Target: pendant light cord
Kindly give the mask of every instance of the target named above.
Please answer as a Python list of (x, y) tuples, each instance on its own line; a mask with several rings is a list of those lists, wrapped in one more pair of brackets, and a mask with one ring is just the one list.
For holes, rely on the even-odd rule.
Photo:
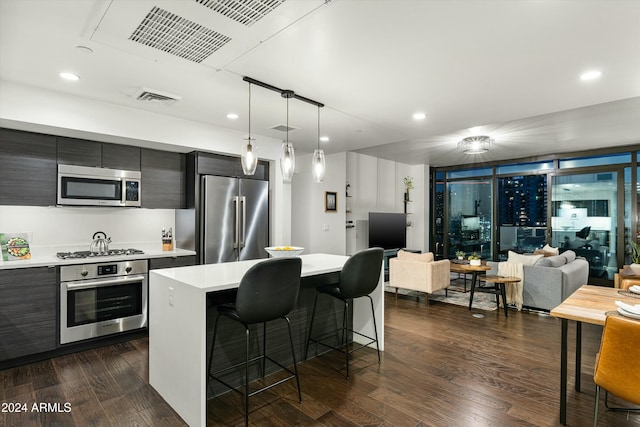
[(249, 132), (248, 139), (248, 143), (250, 147), (251, 143), (251, 83), (249, 83), (249, 97), (248, 116), (248, 134)]
[(320, 149), (319, 145), (320, 139), (320, 107), (319, 105), (317, 109), (318, 113), (318, 124), (317, 129), (318, 133), (317, 138), (317, 146), (318, 150)]

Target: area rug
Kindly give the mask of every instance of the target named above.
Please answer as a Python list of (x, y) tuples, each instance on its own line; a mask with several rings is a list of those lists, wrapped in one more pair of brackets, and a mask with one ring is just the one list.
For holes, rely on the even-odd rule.
[[(447, 297), (445, 291), (441, 290), (429, 295), (429, 303), (436, 301), (449, 304), (468, 307), (469, 303), (470, 294), (468, 285), (466, 293), (462, 292), (464, 287), (452, 284), (449, 289)], [(478, 292), (474, 293), (473, 310), (495, 311), (497, 308), (495, 300), (495, 295)], [(399, 298), (414, 298), (419, 297), (422, 302), (424, 302), (424, 293), (403, 289), (398, 289)], [(388, 286), (388, 283), (385, 283), (385, 292), (396, 293), (396, 288)]]

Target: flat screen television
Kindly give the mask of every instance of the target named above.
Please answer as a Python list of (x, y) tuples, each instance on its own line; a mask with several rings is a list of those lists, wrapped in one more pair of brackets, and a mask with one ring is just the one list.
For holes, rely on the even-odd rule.
[(406, 247), (406, 214), (402, 213), (383, 213), (369, 212), (368, 234), (369, 240), (369, 247), (380, 247), (384, 249), (400, 249)]

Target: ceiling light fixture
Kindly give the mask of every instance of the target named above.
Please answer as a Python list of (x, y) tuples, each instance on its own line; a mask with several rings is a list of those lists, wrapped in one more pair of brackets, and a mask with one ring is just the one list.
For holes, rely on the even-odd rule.
[(228, 113), (226, 116), (227, 118), (231, 120), (235, 120), (239, 118), (239, 115), (235, 113)]
[(69, 81), (77, 81), (81, 78), (76, 74), (68, 72), (62, 72), (58, 75), (62, 78)]
[(597, 70), (591, 70), (580, 75), (580, 79), (583, 81), (588, 81), (595, 80), (601, 77), (602, 73), (601, 71)]
[(319, 138), (320, 142), (329, 142), (330, 140), (331, 139), (327, 136), (322, 136)]
[(314, 151), (312, 162), (312, 172), (313, 178), (315, 182), (319, 183), (323, 182), (325, 174), (326, 167), (325, 160), (325, 155), (323, 149), (320, 149), (320, 106), (318, 106), (318, 124), (317, 128), (318, 132), (317, 147)]
[(427, 115), (425, 113), (421, 112), (417, 112), (412, 115), (413, 119), (417, 121), (423, 120), (425, 119)]
[(457, 143), (458, 151), (467, 154), (480, 154), (488, 152), (495, 141), (488, 136), (475, 136), (467, 137)]
[[(286, 138), (283, 142), (282, 147), (280, 162), (281, 171), (285, 182), (290, 182), (294, 173), (295, 167), (295, 154), (293, 145), (289, 140), (289, 99), (294, 98), (310, 104), (315, 105), (319, 108), (324, 107), (324, 104), (299, 95), (291, 90), (284, 90), (246, 76), (242, 79), (250, 84), (254, 84), (273, 91), (279, 92), (283, 98), (287, 99), (286, 108)], [(319, 135), (319, 117), (318, 119), (318, 137)]]
[(249, 137), (245, 138), (246, 143), (243, 142), (241, 149), (241, 162), (244, 175), (254, 175), (257, 165), (258, 159), (254, 152), (256, 148), (255, 143), (255, 139), (251, 137), (251, 83), (249, 83), (249, 95), (248, 118), (248, 136)]
[(295, 169), (295, 153), (293, 145), (289, 140), (288, 133), (289, 135), (289, 99), (293, 97), (294, 93), (288, 89), (281, 92), (282, 97), (286, 98), (286, 140), (283, 142), (280, 161), (281, 170), (284, 182), (290, 182), (293, 176)]

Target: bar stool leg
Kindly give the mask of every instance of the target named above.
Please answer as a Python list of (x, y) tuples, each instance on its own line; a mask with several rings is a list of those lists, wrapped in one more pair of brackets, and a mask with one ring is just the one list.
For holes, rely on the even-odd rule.
[(266, 330), (266, 323), (267, 322), (263, 323), (263, 347), (262, 368), (262, 378), (264, 379), (266, 368), (266, 335), (267, 337)]
[(245, 371), (245, 386), (244, 395), (245, 417), (245, 426), (248, 427), (249, 423), (248, 424), (249, 416), (249, 350), (250, 332), (249, 327), (245, 325), (246, 331), (246, 348)]
[(304, 360), (307, 360), (308, 355), (308, 351), (310, 343), (315, 314), (316, 309), (317, 301), (319, 295), (320, 294), (316, 293), (313, 306), (310, 325), (306, 343), (304, 356)]
[(343, 317), (343, 344), (345, 349), (346, 371), (346, 378), (349, 379), (349, 360), (348, 337), (348, 317), (349, 305), (348, 301), (345, 301)]
[(287, 323), (290, 341), (292, 355), (295, 375), (297, 384), (299, 400), (300, 403), (302, 403), (301, 389), (300, 385), (296, 359), (295, 354), (295, 350), (294, 348), (292, 335), (290, 322), (289, 318), (285, 316), (284, 318)]
[[(469, 310), (473, 309), (472, 308), (472, 304), (474, 295), (475, 287), (475, 278), (472, 278), (471, 282), (470, 291)], [(475, 276), (475, 273), (474, 274)]]
[(218, 321), (220, 317), (220, 314), (218, 314), (215, 321), (213, 338), (212, 341), (209, 357), (207, 375), (207, 382), (208, 384), (209, 375), (211, 371), (212, 360), (213, 356), (216, 337), (217, 333)]
[[(382, 362), (381, 361), (379, 346), (376, 321), (375, 315), (375, 311), (373, 301), (370, 295), (367, 295), (371, 303), (372, 315), (374, 330), (376, 342), (377, 353), (378, 359), (378, 363)], [(428, 294), (427, 297), (428, 299)]]

